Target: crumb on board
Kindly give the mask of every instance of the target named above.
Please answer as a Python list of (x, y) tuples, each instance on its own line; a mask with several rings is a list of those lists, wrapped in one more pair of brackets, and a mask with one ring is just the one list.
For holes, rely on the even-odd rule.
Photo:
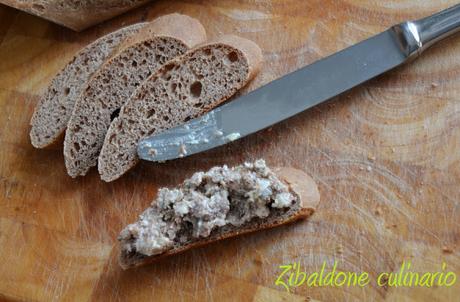
[(179, 157), (185, 157), (183, 156), (187, 155), (187, 150), (185, 145), (183, 144), (181, 144), (179, 148)]
[(452, 248), (448, 246), (443, 246), (442, 249), (443, 253), (448, 254), (452, 254), (454, 252)]
[(397, 224), (393, 223), (394, 224), (387, 225), (386, 228), (388, 229), (393, 228), (397, 228)]
[(151, 156), (156, 156), (157, 154), (157, 150), (155, 148), (151, 148), (148, 150), (148, 154)]
[(339, 254), (343, 254), (343, 249), (342, 245), (337, 245), (336, 248), (336, 253)]

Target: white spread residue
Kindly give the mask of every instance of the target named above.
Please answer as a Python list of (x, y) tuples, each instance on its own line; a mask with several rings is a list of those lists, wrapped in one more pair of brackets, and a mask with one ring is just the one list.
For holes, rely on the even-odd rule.
[(185, 145), (183, 144), (182, 143), (179, 147), (179, 157), (183, 157), (187, 154), (187, 150)]
[(241, 137), (240, 133), (235, 132), (237, 133), (232, 133), (226, 136), (226, 139), (230, 141), (233, 141)]

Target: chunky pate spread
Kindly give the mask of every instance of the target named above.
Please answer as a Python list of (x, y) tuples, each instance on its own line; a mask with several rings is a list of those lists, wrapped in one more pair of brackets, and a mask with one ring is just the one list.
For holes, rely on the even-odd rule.
[(253, 163), (248, 163), (232, 168), (226, 166), (213, 168), (206, 172), (198, 172), (184, 182), (180, 188), (172, 189), (163, 188), (159, 190), (158, 198), (141, 214), (137, 222), (129, 225), (120, 233), (119, 239), (125, 252), (134, 252), (149, 256), (160, 254), (173, 247), (175, 242), (184, 243), (190, 239), (208, 237), (214, 229), (227, 225), (240, 226), (255, 218), (265, 218), (269, 215), (272, 208), (287, 208), (294, 204), (296, 197), (289, 190), (266, 165), (264, 160), (258, 160)]

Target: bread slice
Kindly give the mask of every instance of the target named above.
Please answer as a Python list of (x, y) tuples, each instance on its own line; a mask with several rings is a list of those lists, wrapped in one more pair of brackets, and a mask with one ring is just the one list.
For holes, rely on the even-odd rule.
[(135, 92), (131, 98), (122, 108), (120, 114), (111, 124), (98, 160), (98, 168), (102, 179), (106, 181), (112, 181), (118, 178), (135, 165), (138, 161), (136, 150), (138, 141), (144, 137), (178, 125), (188, 120), (201, 115), (220, 104), (249, 82), (258, 71), (262, 58), (261, 49), (251, 41), (234, 36), (225, 36), (216, 41), (196, 48), (168, 63), (152, 76)]
[(139, 266), (213, 242), (247, 233), (278, 226), (311, 216), (314, 212), (320, 200), (318, 188), (312, 178), (303, 171), (292, 168), (281, 168), (271, 171), (262, 159), (230, 169), (225, 166), (213, 168), (206, 173), (198, 172), (176, 189), (160, 189), (157, 199), (140, 217), (138, 221), (126, 227), (119, 235), (120, 247), (119, 263), (123, 269)]
[(136, 88), (142, 84), (148, 77), (159, 69), (164, 63), (184, 53), (192, 47), (206, 41), (206, 36), (204, 28), (198, 20), (184, 15), (172, 14), (158, 18), (145, 27), (136, 35), (126, 40), (113, 56), (93, 75), (76, 102), (72, 115), (67, 127), (64, 144), (64, 150), (65, 162), (68, 174), (73, 177), (85, 175), (89, 169), (97, 164), (98, 156), (111, 121), (119, 109), (129, 98)]
[(138, 23), (120, 29), (104, 36), (91, 43), (76, 54), (72, 60), (58, 73), (42, 96), (35, 110), (30, 123), (32, 127), (30, 133), (31, 142), (34, 147), (39, 148), (43, 148), (52, 144), (61, 137), (66, 127), (71, 115), (76, 99), (81, 93), (90, 76), (96, 71), (119, 45), (124, 40), (129, 36), (138, 32), (146, 23)]
[(0, 3), (2, 3), (41, 17), (70, 28), (74, 30), (79, 31), (98, 23), (148, 2), (150, 0), (93, 0), (89, 1), (67, 0), (0, 0)]

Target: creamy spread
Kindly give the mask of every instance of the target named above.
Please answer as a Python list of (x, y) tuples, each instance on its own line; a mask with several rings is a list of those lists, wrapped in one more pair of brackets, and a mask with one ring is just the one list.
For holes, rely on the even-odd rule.
[(240, 226), (255, 218), (265, 218), (269, 215), (272, 208), (280, 209), (292, 206), (297, 199), (266, 165), (264, 160), (258, 160), (253, 163), (248, 163), (232, 168), (225, 166), (212, 168), (207, 172), (198, 172), (184, 182), (180, 188), (172, 189), (163, 188), (159, 190), (158, 196), (148, 209), (143, 212), (136, 223), (127, 226), (120, 234), (119, 239), (125, 252), (134, 252), (150, 256), (160, 254), (173, 247), (175, 243), (182, 243), (191, 239), (208, 237), (214, 229), (227, 225)]

